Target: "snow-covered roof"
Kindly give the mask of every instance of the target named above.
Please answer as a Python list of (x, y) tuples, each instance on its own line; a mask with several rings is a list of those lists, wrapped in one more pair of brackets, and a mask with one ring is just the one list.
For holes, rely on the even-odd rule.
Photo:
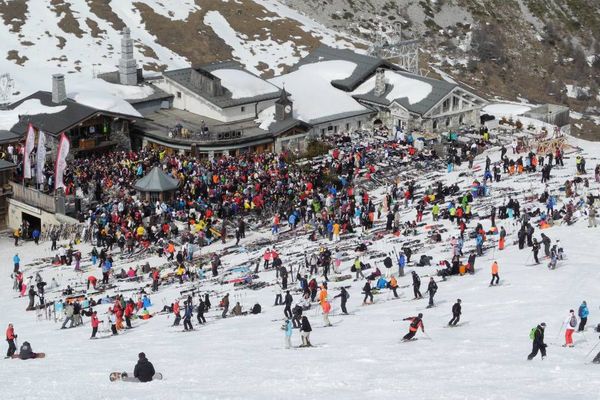
[(69, 93), (68, 97), (79, 103), (96, 109), (134, 116), (141, 117), (141, 114), (129, 103), (123, 99), (108, 93), (104, 93), (88, 90), (83, 90), (78, 92)]
[(348, 93), (333, 86), (332, 81), (345, 79), (353, 74), (356, 68), (356, 63), (340, 60), (330, 60), (301, 65), (298, 69), (288, 74), (271, 79), (270, 82), (280, 87), (284, 87), (289, 92), (294, 103), (294, 117), (310, 124), (332, 120), (337, 115), (351, 116), (370, 112), (370, 110), (359, 103)]
[(12, 109), (0, 111), (0, 130), (9, 130), (19, 122), (19, 115), (29, 115), (31, 116), (41, 114), (51, 114), (60, 112), (65, 110), (66, 106), (62, 105), (56, 106), (49, 106), (42, 104), (40, 100), (35, 98), (24, 101), (14, 108)]
[(220, 79), (223, 86), (231, 92), (231, 98), (234, 99), (249, 98), (279, 92), (278, 88), (270, 83), (244, 70), (228, 68), (212, 70), (211, 73)]

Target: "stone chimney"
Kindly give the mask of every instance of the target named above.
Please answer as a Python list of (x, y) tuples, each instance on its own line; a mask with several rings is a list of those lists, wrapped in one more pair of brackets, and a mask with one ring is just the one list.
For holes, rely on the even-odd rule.
[(63, 74), (54, 74), (52, 77), (52, 102), (56, 104), (62, 103), (63, 101), (67, 99), (65, 83), (65, 79)]
[(119, 61), (119, 80), (122, 85), (137, 85), (137, 65), (133, 53), (133, 41), (130, 36), (130, 31), (128, 27), (126, 27), (122, 30), (121, 47), (121, 57)]
[(378, 68), (376, 71), (375, 83), (374, 94), (377, 98), (381, 96), (385, 93), (386, 87), (385, 74), (385, 70), (382, 68)]

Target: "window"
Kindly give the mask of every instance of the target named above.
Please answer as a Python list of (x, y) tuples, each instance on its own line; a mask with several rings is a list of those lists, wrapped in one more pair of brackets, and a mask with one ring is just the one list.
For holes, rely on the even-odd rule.
[(360, 119), (358, 122), (358, 128), (360, 129), (362, 125), (362, 121)]
[(245, 112), (245, 108), (243, 105), (241, 108), (241, 112)]
[(348, 123), (346, 123), (346, 129), (345, 127), (346, 131), (350, 131), (350, 124)]
[(433, 122), (433, 128), (434, 130), (438, 128), (438, 122), (439, 121), (435, 120)]
[(459, 117), (459, 124), (462, 125), (464, 124), (464, 116), (462, 113)]
[(332, 131), (333, 130), (333, 126), (329, 125), (331, 126), (328, 126), (327, 131)]
[(182, 96), (181, 92), (179, 91), (177, 91), (176, 94), (177, 98), (179, 98), (179, 100)]
[(450, 99), (447, 99), (443, 102), (442, 107), (442, 112), (444, 112), (448, 111), (450, 103)]
[(450, 120), (451, 122), (450, 118), (446, 118), (446, 124), (445, 122), (446, 126), (446, 127), (450, 126)]
[(325, 128), (321, 129), (321, 134), (324, 135), (325, 133), (325, 129), (323, 129)]
[(457, 97), (453, 97), (453, 104), (452, 106), (453, 110), (457, 109), (459, 107), (459, 103), (460, 99)]
[(337, 124), (335, 127), (334, 125), (334, 133), (337, 133), (338, 129), (338, 128)]

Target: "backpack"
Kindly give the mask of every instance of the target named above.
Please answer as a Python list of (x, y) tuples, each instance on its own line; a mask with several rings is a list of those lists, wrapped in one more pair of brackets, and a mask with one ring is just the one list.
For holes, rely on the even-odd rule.
[(577, 323), (577, 320), (575, 316), (571, 316), (569, 323), (570, 327), (576, 327)]
[(535, 334), (537, 327), (535, 327), (531, 329), (530, 332), (529, 336), (531, 340), (534, 340), (535, 336)]

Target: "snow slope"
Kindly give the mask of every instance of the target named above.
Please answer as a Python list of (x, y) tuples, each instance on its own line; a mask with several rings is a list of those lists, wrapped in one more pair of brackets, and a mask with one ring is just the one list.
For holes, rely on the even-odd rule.
[[(412, 297), (411, 288), (401, 288), (402, 300), (392, 301), (388, 292), (375, 296), (375, 305), (360, 307), (363, 281), (330, 283), (330, 299), (340, 285), (351, 285), (348, 309), (353, 315), (340, 317), (338, 300), (333, 300), (332, 328), (323, 328), (319, 311), (307, 311), (313, 330), (311, 340), (317, 348), (287, 350), (283, 348), (282, 307), (273, 307), (274, 292), (269, 288), (258, 291), (236, 290), (230, 285), (205, 283), (201, 289), (231, 294), (232, 305), (239, 300), (247, 309), (257, 301), (264, 307), (261, 315), (215, 320), (216, 310), (207, 314), (208, 324), (191, 333), (180, 333), (181, 328), (169, 328), (173, 320), (163, 314), (120, 336), (90, 341), (88, 318), (83, 327), (60, 331), (57, 323), (36, 320), (34, 313), (25, 313), (26, 299), (16, 299), (7, 273), (15, 249), (6, 237), (0, 238), (0, 259), (5, 261), (5, 275), (0, 281), (1, 327), (13, 322), (20, 341), (29, 340), (36, 351), (46, 351), (47, 359), (30, 361), (4, 360), (0, 373), (4, 397), (12, 399), (82, 398), (91, 399), (265, 399), (295, 398), (394, 399), (405, 396), (414, 399), (593, 399), (598, 397), (598, 366), (586, 364), (585, 355), (598, 340), (591, 328), (599, 322), (597, 283), (600, 278), (595, 247), (600, 237), (600, 229), (589, 229), (584, 218), (572, 226), (557, 226), (544, 231), (553, 240), (560, 239), (568, 257), (556, 270), (549, 270), (543, 265), (531, 266), (530, 250), (519, 251), (513, 242), (518, 227), (511, 221), (498, 221), (509, 233), (506, 251), (489, 250), (475, 262), (476, 274), (438, 282), (437, 307), (425, 310), (426, 300), (406, 301)], [(166, 379), (148, 384), (109, 383), (109, 371), (132, 370), (140, 350), (144, 352)], [(586, 299), (590, 309), (589, 328), (584, 334), (575, 334), (575, 348), (563, 348), (559, 329), (570, 308), (576, 309)], [(505, 179), (491, 188), (497, 205), (506, 200), (507, 188), (521, 196), (542, 190), (538, 175)], [(525, 361), (530, 349), (529, 330), (540, 322), (547, 322), (548, 359)], [(28, 275), (40, 267), (27, 265), (38, 258), (51, 256), (48, 243), (27, 243), (17, 248)], [(99, 272), (88, 267), (87, 255), (83, 264), (87, 271), (80, 278), (67, 267), (42, 267), (42, 275), (48, 280), (54, 275), (63, 284), (77, 284), (89, 274)], [(407, 323), (396, 321), (422, 311), (427, 336), (419, 333), (417, 342), (399, 343), (399, 339), (407, 332)], [(285, 266), (299, 250), (316, 248), (303, 237), (288, 239), (277, 244)], [(550, 190), (559, 195), (558, 185), (575, 172), (574, 155), (569, 154), (564, 169), (554, 169)], [(427, 251), (437, 261), (448, 258), (450, 234), (456, 234), (456, 228), (445, 221), (444, 242)], [(445, 329), (454, 299), (462, 298), (464, 326)], [(155, 311), (179, 295), (180, 288), (170, 286), (151, 296)], [(600, 146), (577, 140), (590, 166), (597, 162)], [(225, 268), (246, 263), (249, 257), (259, 256), (261, 251), (223, 257)], [(501, 286), (488, 288), (490, 266), (494, 259), (500, 264)], [(402, 247), (390, 236), (371, 245), (370, 252)], [(470, 184), (470, 179), (456, 177), (466, 169), (464, 163), (455, 174), (440, 174), (444, 181), (458, 179), (462, 189)], [(475, 164), (481, 164), (488, 153), (494, 162), (499, 156), (498, 148), (477, 157)], [(417, 268), (425, 284), (435, 267)], [(247, 244), (269, 233), (251, 234), (241, 244)], [(275, 281), (274, 272), (260, 273), (260, 280)], [(476, 201), (472, 211), (484, 213), (487, 207)], [(413, 209), (405, 211), (403, 220), (414, 219)], [(410, 284), (410, 277), (399, 278), (399, 286)], [(300, 343), (298, 332), (293, 331), (293, 344)], [(592, 192), (598, 193), (598, 183), (590, 182)], [(157, 257), (148, 260), (153, 266), (162, 263)], [(348, 272), (351, 260), (342, 264), (344, 272)], [(467, 240), (464, 249), (473, 248), (473, 240)], [(213, 308), (219, 301), (211, 294)], [(523, 207), (538, 206), (522, 201)], [(89, 245), (79, 246), (87, 253)], [(482, 226), (489, 229), (489, 219)], [(423, 221), (430, 223), (429, 213)], [(102, 315), (107, 308), (98, 307)], [(128, 267), (117, 262), (117, 268)], [(222, 248), (221, 244), (208, 250)]]

